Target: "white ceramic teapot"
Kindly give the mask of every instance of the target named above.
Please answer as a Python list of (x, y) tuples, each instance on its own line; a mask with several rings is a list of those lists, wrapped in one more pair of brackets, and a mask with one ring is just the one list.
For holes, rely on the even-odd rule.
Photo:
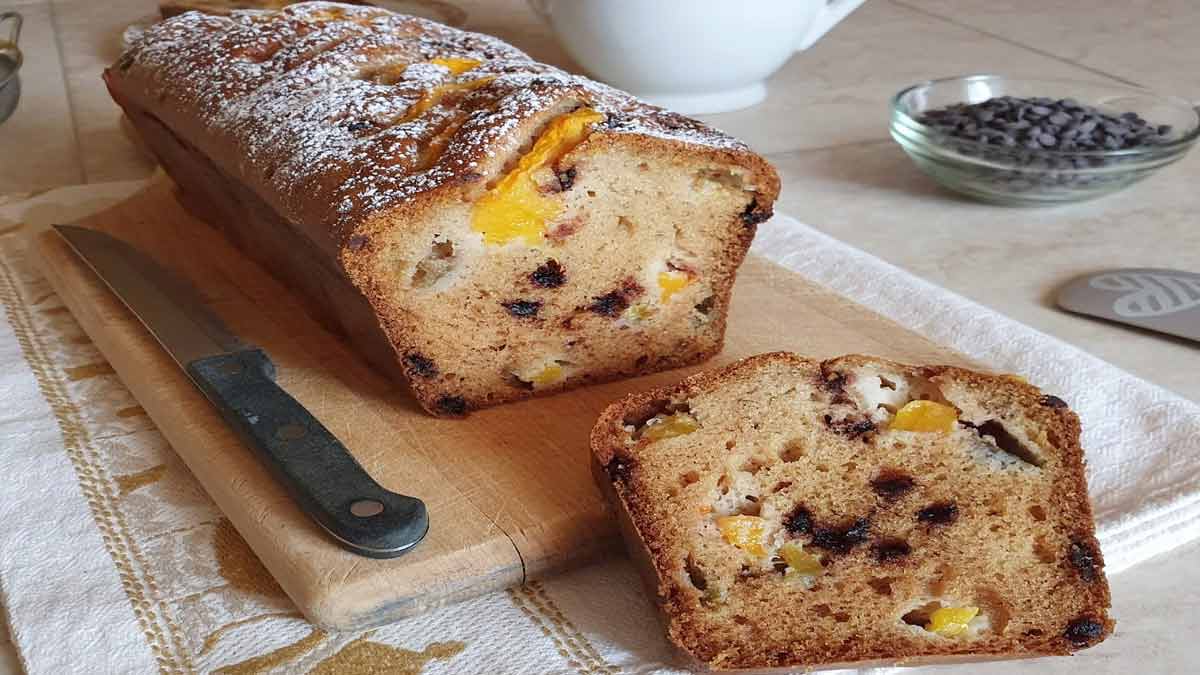
[(569, 0), (529, 0), (534, 9), (550, 24), (566, 51), (593, 76), (647, 100), (679, 112), (695, 114), (727, 111), (752, 106), (766, 98), (766, 79), (783, 65), (795, 51), (806, 49), (866, 0)]

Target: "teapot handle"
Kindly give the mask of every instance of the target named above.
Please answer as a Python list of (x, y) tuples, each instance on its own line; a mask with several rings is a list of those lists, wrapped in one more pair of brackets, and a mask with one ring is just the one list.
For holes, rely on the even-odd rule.
[(813, 23), (801, 37), (796, 47), (798, 52), (809, 48), (826, 33), (848, 16), (852, 12), (865, 2), (865, 0), (826, 0)]
[(22, 16), (15, 11), (0, 12), (0, 25), (2, 25), (10, 19), (12, 19), (12, 25), (9, 31), (9, 36), (7, 40), (15, 47), (19, 38), (23, 20)]

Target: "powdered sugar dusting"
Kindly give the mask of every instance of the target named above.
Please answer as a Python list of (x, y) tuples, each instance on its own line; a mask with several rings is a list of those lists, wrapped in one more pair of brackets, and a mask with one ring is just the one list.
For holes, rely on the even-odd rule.
[[(586, 104), (607, 115), (597, 132), (642, 135), (724, 150), (745, 151), (745, 145), (700, 123), (641, 102), (615, 89), (537, 62), (498, 39), (375, 8), (311, 1), (276, 11), (238, 11), (225, 18), (191, 12), (152, 26), (109, 71), (109, 78), (137, 83), (147, 97), (199, 118), (208, 138), (192, 139), (198, 146), (235, 147), (239, 165), (223, 167), (251, 185), (269, 186), (262, 197), (294, 221), (318, 213), (336, 238), (343, 237), (365, 216), (469, 175), (483, 161), (502, 150), (522, 121), (570, 101)], [(480, 66), (456, 76), (446, 67), (427, 62), (440, 56), (479, 60)], [(413, 108), (433, 91), (438, 93), (431, 106)]]

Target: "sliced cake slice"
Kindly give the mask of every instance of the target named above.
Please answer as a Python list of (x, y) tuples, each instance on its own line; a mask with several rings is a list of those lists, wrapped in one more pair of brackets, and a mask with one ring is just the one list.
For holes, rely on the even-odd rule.
[(618, 514), (625, 537), (664, 615), (670, 641), (699, 661), (715, 669), (817, 666), (866, 662), (897, 663), (1064, 654), (1101, 642), (1111, 632), (1110, 597), (1087, 494), (1078, 418), (1061, 399), (1044, 394), (1020, 378), (941, 366), (914, 367), (860, 355), (821, 361), (772, 352), (689, 378), (677, 386), (629, 396), (605, 410), (591, 434), (596, 477)]

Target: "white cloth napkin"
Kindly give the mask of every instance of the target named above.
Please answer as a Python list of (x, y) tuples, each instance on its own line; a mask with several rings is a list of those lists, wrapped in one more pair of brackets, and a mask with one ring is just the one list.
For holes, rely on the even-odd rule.
[[(22, 662), (31, 673), (206, 672), (253, 673), (333, 672), (466, 673), (653, 673), (678, 671), (629, 562), (618, 557), (523, 588), (491, 594), (365, 633), (327, 635), (304, 622), (194, 482), (90, 344), (9, 237), (0, 237), (0, 297), (8, 319), (0, 322), (0, 436), (7, 476), (0, 483), (0, 588)], [(782, 215), (763, 225), (754, 250), (907, 327), (995, 369), (1020, 373), (1046, 390), (1064, 395), (1081, 417), (1101, 540), (1111, 574), (1200, 535), (1200, 407), (1056, 340), (930, 284)]]

